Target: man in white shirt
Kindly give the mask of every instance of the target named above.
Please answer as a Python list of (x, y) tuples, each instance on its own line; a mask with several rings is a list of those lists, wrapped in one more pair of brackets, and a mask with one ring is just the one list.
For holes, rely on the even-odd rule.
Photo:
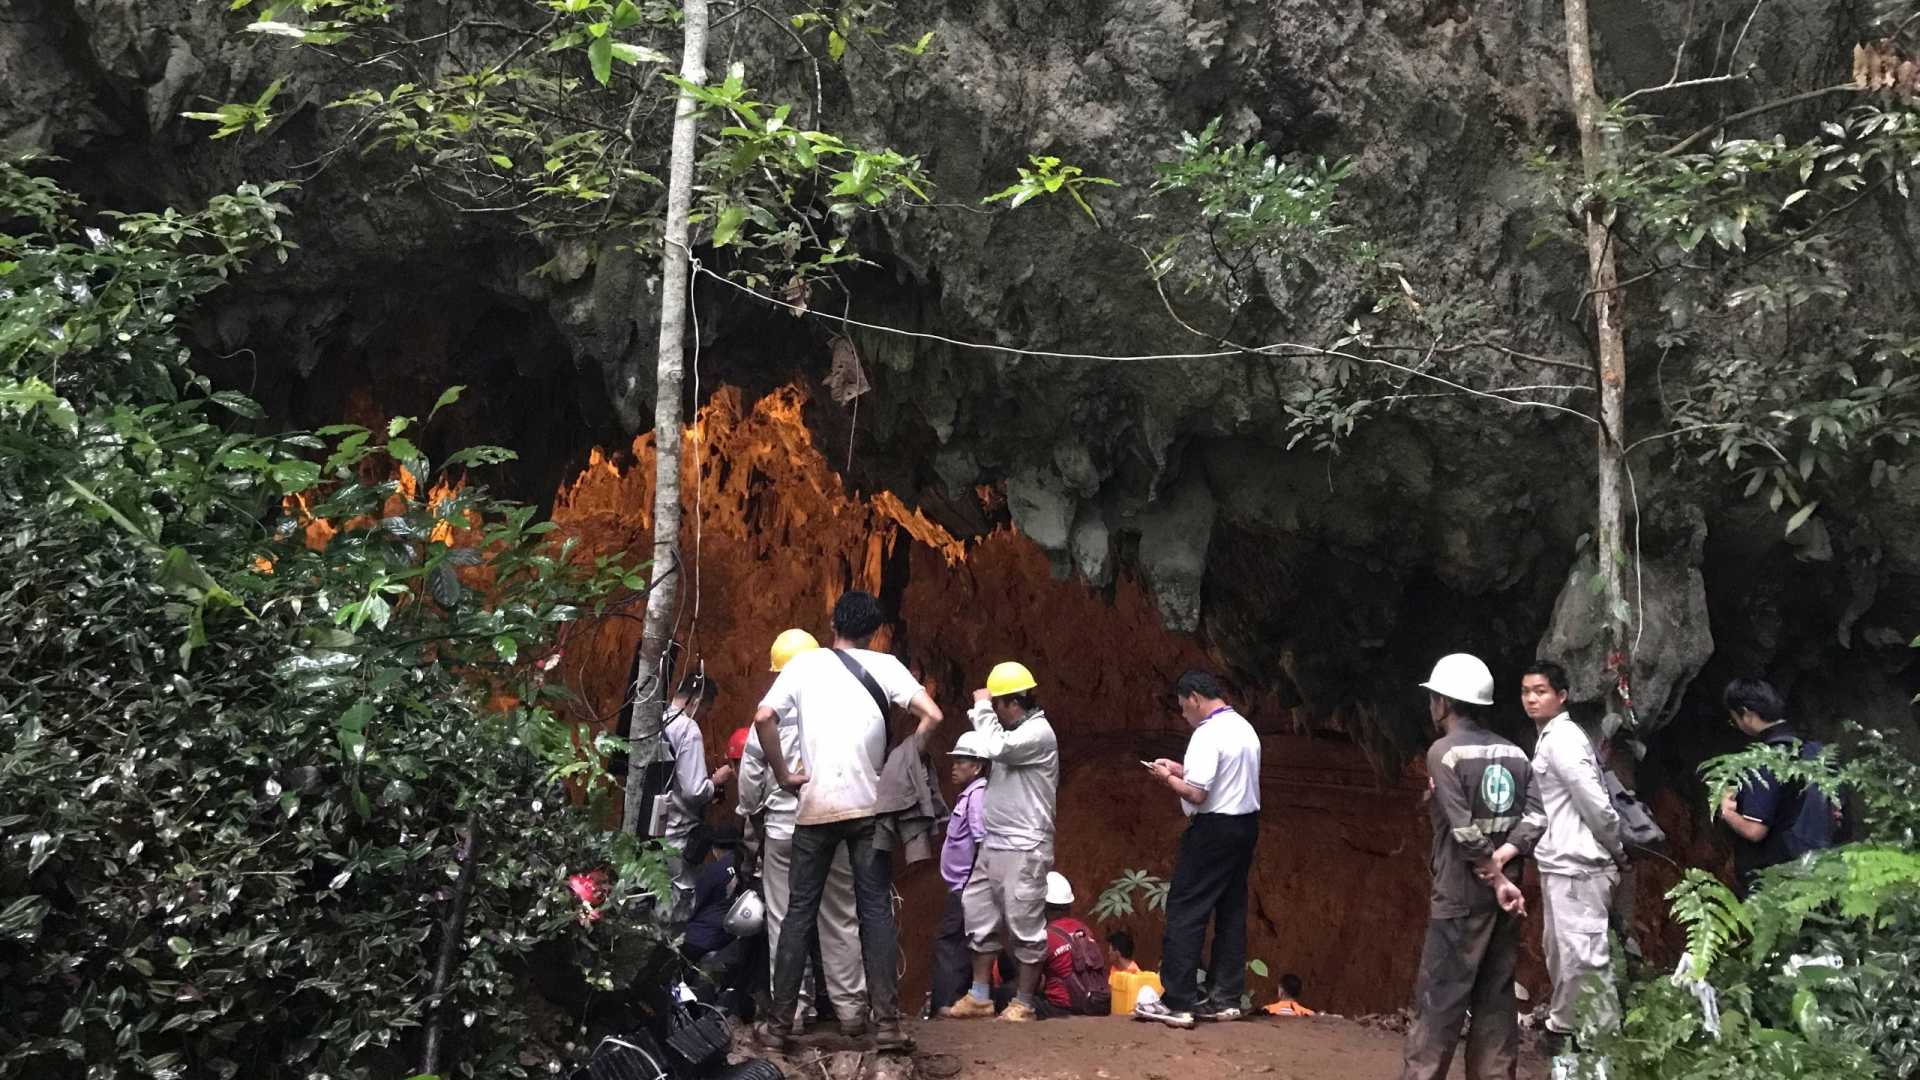
[[(1183, 763), (1160, 758), (1149, 766), (1154, 776), (1178, 795), (1190, 825), (1181, 840), (1168, 898), (1161, 974), (1165, 990), (1159, 1001), (1136, 1006), (1135, 1018), (1186, 1028), (1197, 1019), (1232, 1020), (1243, 1016), (1241, 1001), (1245, 988), (1247, 883), (1258, 833), (1261, 746), (1253, 727), (1225, 701), (1222, 683), (1208, 671), (1187, 671), (1175, 684), (1173, 695), (1184, 719), (1194, 728)], [(1214, 924), (1209, 1000), (1201, 998), (1197, 975), (1208, 921)]]
[(1592, 739), (1567, 713), (1568, 677), (1561, 665), (1538, 660), (1523, 673), (1520, 690), (1523, 708), (1540, 730), (1531, 764), (1533, 778), (1520, 825), (1493, 857), (1499, 867), (1514, 855), (1532, 853), (1540, 879), (1544, 919), (1542, 943), (1553, 992), (1545, 1027), (1549, 1049), (1555, 1052), (1580, 1029), (1576, 1009), (1591, 988), (1593, 1028), (1609, 1031), (1617, 1022), (1618, 1014), (1608, 937), (1610, 902), (1627, 858), (1620, 834), (1618, 813), (1602, 777)]
[[(737, 809), (748, 821), (762, 851), (761, 881), (766, 909), (769, 987), (773, 955), (777, 951), (788, 907), (798, 798), (775, 784), (755, 727), (745, 729)], [(844, 849), (835, 853), (821, 901), (817, 923), (820, 959), (827, 993), (845, 1036), (857, 1037), (865, 1032), (866, 993), (851, 865)], [(817, 640), (802, 629), (783, 631), (770, 649), (770, 670), (778, 674), (795, 655), (820, 649)], [(801, 763), (797, 716), (784, 712), (778, 719), (780, 747), (790, 763)], [(801, 1027), (812, 1014), (812, 977), (803, 974), (795, 1025)]]
[[(777, 1052), (787, 1050), (807, 952), (835, 852), (845, 845), (852, 865), (870, 1012), (881, 1051), (907, 1051), (913, 1047), (901, 1024), (897, 983), (897, 931), (891, 909), (891, 860), (874, 846), (879, 779), (887, 754), (887, 707), (906, 706), (920, 721), (912, 737), (921, 744), (943, 717), (936, 703), (896, 658), (866, 648), (884, 620), (876, 598), (864, 592), (849, 591), (834, 605), (834, 647), (798, 654), (786, 666), (759, 705), (753, 724), (777, 784), (798, 795), (787, 917), (774, 963), (773, 1013), (755, 1032), (763, 1046)], [(790, 712), (796, 719), (803, 768), (790, 768), (779, 738), (779, 718)]]

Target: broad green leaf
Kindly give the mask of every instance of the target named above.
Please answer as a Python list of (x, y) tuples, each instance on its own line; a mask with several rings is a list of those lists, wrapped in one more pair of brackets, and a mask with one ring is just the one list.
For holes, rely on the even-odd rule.
[(612, 65), (613, 43), (609, 38), (603, 36), (594, 38), (587, 49), (593, 78), (601, 85), (607, 85), (610, 81)]
[(455, 385), (447, 388), (439, 397), (429, 413), (429, 419), (443, 408), (457, 401), (466, 387), (462, 385)]
[(725, 247), (733, 240), (740, 226), (747, 218), (748, 212), (744, 207), (728, 206), (721, 211), (717, 219), (713, 236), (713, 244), (717, 247)]

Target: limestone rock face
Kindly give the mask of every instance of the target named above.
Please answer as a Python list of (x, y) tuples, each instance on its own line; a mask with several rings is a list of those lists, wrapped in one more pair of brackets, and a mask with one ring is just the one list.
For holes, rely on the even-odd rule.
[[(806, 416), (831, 464), (860, 489), (889, 491), (963, 538), (1009, 522), (1046, 552), (1055, 572), (1106, 590), (1123, 576), (1146, 585), (1167, 627), (1193, 633), (1242, 685), (1290, 704), (1295, 723), (1351, 727), (1402, 753), (1425, 739), (1415, 685), (1435, 656), (1465, 648), (1488, 655), (1504, 687), (1540, 642), (1584, 673), (1593, 666), (1575, 551), (1592, 518), (1592, 429), (1568, 415), (1405, 389), (1330, 455), (1299, 441), (1299, 398), (1330, 375), (1318, 360), (1222, 351), (1175, 320), (1242, 342), (1320, 341), (1355, 312), (1358, 280), (1341, 264), (1255, 267), (1261, 301), (1236, 318), (1195, 294), (1157, 291), (1141, 256), (1168, 204), (1151, 193), (1153, 161), (1217, 115), (1226, 140), (1263, 139), (1277, 152), (1352, 157), (1354, 206), (1423, 297), (1467, 296), (1484, 305), (1529, 353), (1579, 360), (1587, 350), (1573, 311), (1584, 278), (1578, 251), (1530, 242), (1543, 226), (1540, 178), (1521, 164), (1532, 147), (1568, 144), (1559, 5), (1545, 0), (1438, 0), (1386, 5), (1337, 0), (930, 0), (898, 7), (902, 37), (935, 33), (926, 57), (860, 47), (824, 70), (824, 127), (922, 156), (945, 205), (872, 221), (854, 238), (877, 268), (849, 270), (831, 304), (864, 321), (1043, 356), (854, 329), (850, 337), (875, 388), (852, 408), (812, 395)], [(322, 109), (358, 77), (333, 60), (237, 28), (249, 15), (190, 0), (17, 0), (0, 17), (0, 145), (63, 155), (63, 175), (106, 206), (191, 203), (238, 182), (293, 177), (297, 258), (223, 293), (201, 330), (210, 371), (257, 392), (281, 420), (325, 424), (360, 402), (390, 413), (419, 410), (447, 383), (469, 383), (469, 431), (522, 450), (508, 481), (542, 499), (597, 445), (621, 446), (650, 422), (658, 267), (605, 236), (541, 245), (506, 221), (452, 213), (403, 183), (392, 157), (344, 152), (348, 111)], [(1650, 723), (1713, 724), (1712, 684), (1742, 670), (1773, 672), (1807, 708), (1903, 717), (1908, 639), (1920, 622), (1920, 470), (1830, 500), (1800, 536), (1741, 497), (1733, 476), (1653, 450), (1634, 456), (1641, 506), (1685, 508), (1701, 539), (1644, 546), (1641, 711)], [(710, 281), (698, 288), (700, 395), (728, 382), (752, 395), (825, 376), (836, 323), (793, 319)], [(1661, 100), (1677, 117), (1722, 115), (1789, 85), (1825, 85), (1846, 72), (1805, 42), (1850, 41), (1857, 4), (1804, 0), (1763, 7), (1747, 37), (1750, 86)], [(1666, 79), (1687, 7), (1623, 0), (1596, 9), (1602, 85), (1611, 94)], [(769, 95), (811, 112), (814, 70), (777, 25), (729, 19), (714, 43)], [(1097, 223), (1063, 200), (1008, 214), (978, 212), (1029, 154), (1052, 154), (1121, 184), (1097, 193)], [(1912, 306), (1907, 209), (1888, 209), (1888, 234), (1859, 240), (1853, 312), (1888, 324)], [(179, 112), (254, 95), (279, 76), (283, 117), (265, 137), (211, 141)], [(1632, 424), (1658, 423), (1652, 332), (1632, 338)], [(1515, 365), (1513, 381), (1561, 384), (1568, 372)], [(981, 487), (1003, 492), (1005, 506), (982, 510)], [(477, 34), (461, 46), (482, 57), (495, 45)]]

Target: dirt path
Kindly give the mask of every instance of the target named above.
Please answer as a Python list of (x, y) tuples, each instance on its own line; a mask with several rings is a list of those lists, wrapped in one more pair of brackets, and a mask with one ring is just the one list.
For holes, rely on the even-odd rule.
[[(1398, 1075), (1402, 1042), (1399, 1034), (1337, 1018), (1251, 1020), (1181, 1031), (1119, 1018), (1078, 1018), (1020, 1025), (983, 1021), (938, 1021), (916, 1024), (915, 1080), (1225, 1080), (1241, 1076), (1268, 1080), (1391, 1080)], [(1547, 1074), (1543, 1061), (1524, 1050), (1520, 1072), (1523, 1080), (1538, 1080)], [(1450, 1076), (1463, 1075), (1458, 1056)]]

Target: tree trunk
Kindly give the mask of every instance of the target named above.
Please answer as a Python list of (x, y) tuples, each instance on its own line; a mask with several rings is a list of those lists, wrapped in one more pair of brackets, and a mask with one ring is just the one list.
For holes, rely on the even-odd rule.
[[(663, 752), (660, 727), (668, 691), (662, 663), (671, 634), (678, 590), (675, 578), (680, 570), (678, 551), (681, 515), (680, 476), (683, 418), (683, 345), (689, 289), (689, 219), (697, 141), (695, 101), (683, 90), (679, 95), (671, 137), (667, 208), (662, 247), (662, 286), (657, 365), (655, 435), (656, 464), (651, 585), (646, 606), (639, 678), (629, 734), (632, 746), (628, 761), (623, 821), (624, 831), (637, 833), (645, 808), (641, 806), (645, 768)], [(705, 83), (709, 15), (708, 0), (684, 0), (681, 78), (696, 85)]]
[(425, 1075), (440, 1075), (445, 1041), (445, 1003), (459, 954), (481, 846), (477, 812), (469, 810), (465, 820), (466, 848), (452, 894), (452, 905), (444, 923), (430, 989), (420, 1072)]
[[(1625, 369), (1623, 301), (1605, 206), (1589, 198), (1582, 209), (1590, 274), (1589, 297), (1593, 308), (1598, 370), (1599, 422), (1597, 438), (1598, 500), (1595, 534), (1598, 570), (1602, 577), (1610, 676), (1631, 672), (1629, 623), (1632, 612), (1625, 590), (1626, 520), (1623, 498)], [(1570, 87), (1581, 141), (1582, 164), (1589, 179), (1607, 166), (1610, 152), (1601, 125), (1603, 111), (1594, 76), (1587, 0), (1566, 0), (1564, 5)], [(1633, 716), (1623, 694), (1609, 703), (1621, 709), (1621, 716), (1630, 723)]]

